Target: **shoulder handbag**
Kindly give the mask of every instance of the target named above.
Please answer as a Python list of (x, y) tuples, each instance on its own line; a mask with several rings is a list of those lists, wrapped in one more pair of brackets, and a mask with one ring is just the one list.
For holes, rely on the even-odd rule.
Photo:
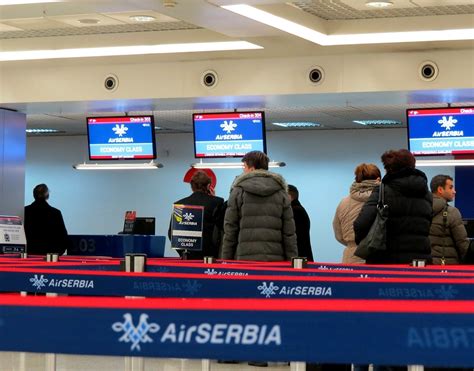
[(376, 209), (377, 211), (375, 219), (367, 235), (359, 244), (356, 249), (354, 254), (359, 257), (365, 259), (371, 256), (374, 252), (386, 250), (386, 222), (388, 218), (388, 205), (385, 204), (384, 199), (384, 186), (381, 182), (379, 190), (379, 197)]

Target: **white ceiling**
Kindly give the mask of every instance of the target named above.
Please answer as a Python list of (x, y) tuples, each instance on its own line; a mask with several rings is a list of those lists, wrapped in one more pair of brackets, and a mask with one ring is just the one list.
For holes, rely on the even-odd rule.
[[(334, 33), (365, 32), (376, 29), (382, 31), (395, 31), (450, 28), (474, 28), (474, 0), (393, 0), (394, 6), (389, 9), (372, 9), (365, 6), (365, 0), (306, 0), (302, 1), (264, 0), (231, 1), (227, 0), (176, 0), (175, 7), (167, 7), (162, 0), (71, 0), (62, 2), (39, 4), (0, 6), (0, 51), (46, 48), (56, 44), (76, 46), (103, 45), (130, 45), (131, 40), (138, 44), (143, 41), (158, 40), (162, 42), (199, 42), (202, 35), (219, 41), (246, 40), (265, 47), (264, 51), (222, 52), (214, 55), (195, 53), (146, 57), (148, 61), (174, 60), (178, 61), (220, 58), (264, 58), (288, 56), (309, 56), (371, 51), (392, 51), (462, 49), (474, 49), (473, 41), (415, 43), (325, 47), (319, 46), (225, 10), (218, 6), (244, 2), (281, 15), (305, 25), (316, 25)], [(43, 127), (56, 128), (68, 135), (85, 134), (85, 116), (129, 113), (134, 114), (154, 114), (158, 126), (169, 132), (192, 132), (191, 117), (193, 112), (240, 109), (265, 109), (268, 130), (286, 130), (271, 126), (270, 122), (295, 121), (316, 121), (322, 125), (321, 129), (365, 128), (351, 122), (356, 119), (394, 119), (405, 123), (405, 109), (444, 105), (448, 99), (458, 105), (474, 105), (474, 88), (466, 90), (441, 90), (430, 93), (406, 92), (351, 94), (328, 94), (289, 96), (191, 98), (187, 100), (150, 100), (118, 102), (83, 102), (11, 104), (4, 106), (28, 113), (28, 126), (32, 128)], [(51, 62), (59, 65), (119, 63), (122, 57), (107, 58), (90, 58), (77, 61), (61, 60)], [(150, 15), (156, 18), (154, 22), (142, 23), (131, 20), (132, 15)], [(144, 60), (144, 56), (127, 57), (127, 62)], [(84, 20), (98, 20), (97, 24), (80, 23)]]

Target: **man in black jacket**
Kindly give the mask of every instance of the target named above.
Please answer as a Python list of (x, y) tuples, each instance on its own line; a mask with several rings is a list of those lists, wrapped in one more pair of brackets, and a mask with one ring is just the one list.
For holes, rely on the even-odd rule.
[[(215, 212), (224, 202), (223, 198), (214, 196), (211, 193), (211, 178), (203, 171), (197, 171), (192, 177), (190, 182), (193, 193), (189, 196), (174, 202), (176, 204), (199, 206), (204, 206), (203, 233), (203, 240), (202, 251), (189, 251), (187, 257), (189, 259), (201, 259), (205, 256), (212, 256), (216, 258), (218, 257), (218, 244), (213, 242), (213, 234), (215, 223)], [(171, 221), (167, 236), (171, 239)], [(179, 250), (180, 255), (183, 253)]]
[(25, 215), (24, 226), (27, 243), (27, 253), (34, 255), (44, 255), (48, 253), (54, 253), (63, 254), (66, 250), (69, 244), (68, 235), (61, 212), (61, 211), (49, 205), (47, 201), (49, 198), (49, 190), (46, 184), (39, 184), (34, 188), (33, 193), (35, 201), (31, 204), (25, 207)]
[(314, 261), (313, 256), (310, 239), (310, 219), (305, 209), (301, 204), (299, 200), (299, 192), (297, 188), (293, 185), (288, 185), (288, 193), (290, 197), (291, 201), (291, 207), (292, 207), (296, 230), (298, 257), (306, 257), (308, 261)]

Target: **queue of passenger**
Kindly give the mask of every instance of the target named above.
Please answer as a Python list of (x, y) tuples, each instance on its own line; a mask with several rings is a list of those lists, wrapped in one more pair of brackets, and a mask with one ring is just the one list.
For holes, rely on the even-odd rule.
[[(355, 181), (350, 185), (349, 195), (340, 202), (335, 212), (333, 227), (336, 240), (345, 246), (342, 259), (344, 264), (393, 264), (410, 263), (415, 259), (421, 259), (434, 264), (458, 264), (463, 262), (469, 250), (469, 240), (458, 209), (447, 204), (455, 197), (453, 179), (446, 175), (436, 175), (431, 181), (429, 190), (426, 175), (415, 167), (415, 157), (406, 149), (385, 151), (381, 158), (386, 173), (383, 177), (376, 165), (363, 163), (354, 168)], [(192, 194), (175, 202), (181, 204), (204, 206), (203, 251), (189, 253), (188, 259), (201, 259), (205, 256), (228, 259), (266, 261), (283, 261), (298, 256), (313, 260), (310, 236), (310, 220), (308, 214), (300, 202), (298, 189), (294, 185), (289, 186), (281, 175), (268, 170), (269, 159), (264, 152), (252, 151), (243, 156), (244, 173), (236, 178), (232, 185), (228, 202), (214, 195), (211, 178), (205, 171), (196, 171), (191, 179)], [(30, 253), (43, 255), (49, 252), (63, 253), (68, 244), (66, 228), (60, 211), (48, 205), (49, 189), (45, 184), (38, 184), (33, 191), (35, 202), (25, 207), (25, 232)], [(383, 196), (388, 209), (388, 218), (386, 222), (386, 249), (372, 254), (365, 260), (356, 255), (357, 246), (367, 235), (376, 217), (380, 188), (383, 183)]]

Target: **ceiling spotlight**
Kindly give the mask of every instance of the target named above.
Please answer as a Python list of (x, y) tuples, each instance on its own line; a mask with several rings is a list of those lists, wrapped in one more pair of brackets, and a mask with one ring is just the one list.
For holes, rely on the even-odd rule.
[(171, 8), (175, 7), (177, 4), (178, 3), (174, 0), (163, 0), (163, 3), (164, 7)]
[(150, 22), (156, 20), (156, 17), (149, 15), (133, 15), (135, 16), (130, 16), (129, 18), (134, 21), (139, 22)]
[(393, 1), (386, 0), (372, 1), (368, 0), (365, 5), (369, 7), (378, 8), (384, 8), (388, 7), (393, 6)]

